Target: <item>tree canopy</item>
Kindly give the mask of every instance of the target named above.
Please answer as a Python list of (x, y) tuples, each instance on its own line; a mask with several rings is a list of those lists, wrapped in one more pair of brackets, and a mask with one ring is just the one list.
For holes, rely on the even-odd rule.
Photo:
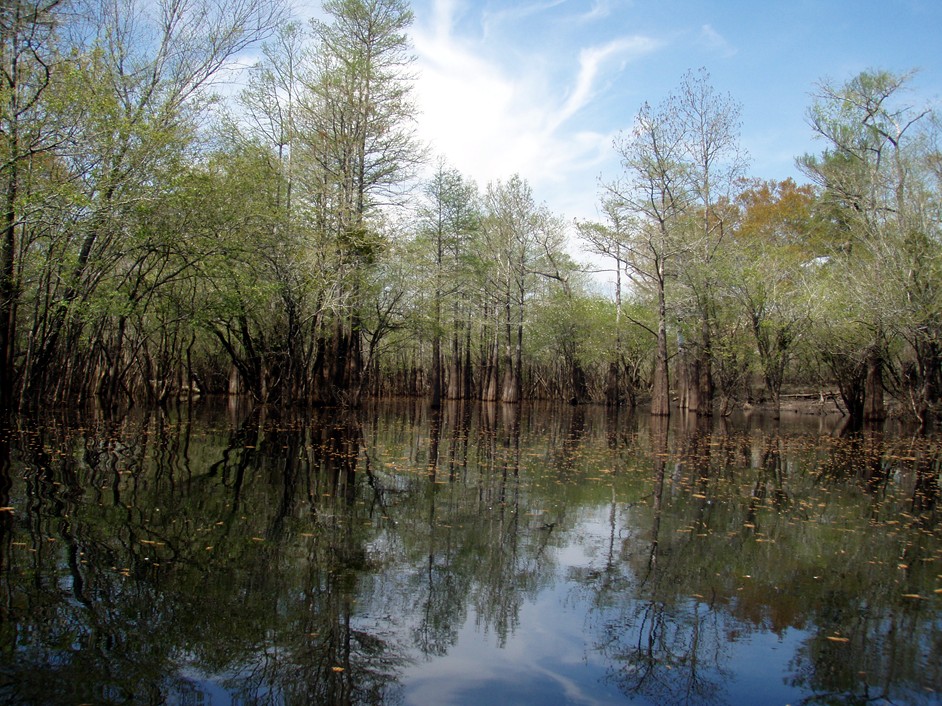
[[(687, 72), (661, 105), (642, 104), (613, 145), (623, 171), (599, 190), (601, 222), (572, 224), (550, 210), (518, 174), (480, 185), (428, 152), (416, 137), (415, 70), (408, 32), (414, 15), (406, 0), (325, 0), (321, 20), (293, 22), (281, 0), (234, 2), (15, 0), (0, 8), (0, 403), (7, 411), (39, 404), (164, 402), (193, 394), (245, 394), (264, 404), (355, 405), (372, 395), (427, 395), (436, 408), (447, 400), (521, 401), (541, 398), (620, 405), (646, 400), (659, 416), (678, 406), (705, 415), (767, 400), (777, 410), (788, 389), (837, 397), (841, 409), (855, 419), (879, 419), (894, 410), (924, 422), (939, 409), (942, 386), (942, 281), (939, 114), (909, 100), (914, 75), (875, 70), (817, 88), (806, 116), (823, 149), (796, 160), (808, 183), (751, 177), (739, 137), (740, 106), (702, 70)], [(258, 58), (235, 97), (214, 96), (214, 87), (237, 55), (255, 44)], [(578, 260), (579, 245), (610, 263), (616, 285), (613, 298)]]

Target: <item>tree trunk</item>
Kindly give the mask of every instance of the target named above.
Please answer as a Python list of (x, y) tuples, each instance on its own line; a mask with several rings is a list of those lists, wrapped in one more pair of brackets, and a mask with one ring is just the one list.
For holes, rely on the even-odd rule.
[(436, 333), (433, 338), (432, 345), (431, 398), (431, 406), (435, 409), (440, 408), (442, 397), (442, 371), (441, 348), (441, 337)]
[(467, 320), (465, 324), (465, 345), (463, 359), (462, 384), (462, 398), (470, 400), (475, 397), (472, 357), (471, 326), (471, 316), (469, 311)]
[(610, 407), (618, 407), (621, 403), (620, 386), (619, 381), (620, 367), (617, 361), (610, 361), (606, 379), (606, 391), (605, 393), (606, 405)]
[(498, 400), (498, 379), (499, 357), (499, 341), (495, 338), (490, 349), (490, 354), (485, 366), (485, 381), (482, 392), (482, 400), (492, 402)]
[(702, 368), (699, 350), (694, 354), (688, 351), (686, 359), (683, 361), (684, 365), (684, 371), (686, 378), (685, 388), (686, 392), (686, 409), (691, 412), (701, 414), (702, 394), (701, 386)]
[(663, 281), (659, 281), (658, 290), (658, 318), (657, 345), (651, 403), (651, 414), (657, 416), (670, 416), (670, 408), (667, 337), (666, 322), (666, 303)]
[(712, 372), (712, 338), (708, 316), (704, 311), (701, 327), (701, 345), (698, 351), (697, 360), (698, 364), (697, 375), (695, 381), (699, 394), (697, 413), (704, 416), (710, 416), (713, 412), (713, 403), (715, 388)]
[(451, 358), (448, 377), (447, 394), (447, 399), (458, 399), (462, 398), (462, 381), (463, 377), (461, 344), (456, 315), (456, 327), (453, 333), (451, 345)]
[(13, 391), (14, 377), (15, 316), (16, 292), (15, 272), (16, 216), (17, 181), (17, 163), (15, 157), (8, 167), (7, 186), (5, 198), (3, 220), (2, 253), (0, 253), (0, 409), (6, 410), (13, 406), (15, 396)]
[(864, 403), (863, 416), (866, 421), (879, 421), (885, 419), (883, 368), (883, 358), (879, 346), (873, 346), (868, 354), (864, 395)]

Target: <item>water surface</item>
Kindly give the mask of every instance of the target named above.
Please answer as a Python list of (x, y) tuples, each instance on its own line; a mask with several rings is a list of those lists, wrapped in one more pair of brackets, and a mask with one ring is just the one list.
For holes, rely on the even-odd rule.
[(593, 408), (454, 406), (432, 415), (419, 403), (382, 405), (356, 414), (275, 415), (271, 411), (211, 406), (103, 418), (18, 420), (0, 439), (0, 700), (13, 703), (241, 703), (552, 704), (941, 703), (942, 686), (942, 532), (939, 526), (939, 440), (897, 427), (849, 433), (836, 418), (662, 420)]

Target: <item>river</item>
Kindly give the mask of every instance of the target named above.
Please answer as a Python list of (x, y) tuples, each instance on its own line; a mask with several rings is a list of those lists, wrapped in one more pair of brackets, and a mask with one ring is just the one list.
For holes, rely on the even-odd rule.
[(18, 419), (2, 431), (0, 452), (0, 701), (21, 704), (661, 704), (942, 703), (942, 544), (939, 502), (942, 453), (938, 438), (890, 422), (879, 429), (847, 431), (839, 417), (802, 416), (661, 419), (592, 407), (454, 405), (433, 415), (422, 402), (376, 404), (360, 411), (284, 415), (271, 410), (212, 404), (114, 416), (73, 413)]

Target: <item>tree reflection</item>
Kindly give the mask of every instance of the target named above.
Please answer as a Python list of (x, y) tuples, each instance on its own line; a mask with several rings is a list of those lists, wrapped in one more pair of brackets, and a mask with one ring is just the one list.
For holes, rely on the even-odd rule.
[[(903, 448), (889, 446), (882, 436), (872, 435), (854, 446), (839, 438), (818, 467), (819, 449), (800, 438), (789, 439), (779, 434), (747, 437), (729, 428), (719, 434), (699, 424), (670, 429), (651, 423), (646, 447), (636, 453), (649, 456), (649, 493), (609, 514), (608, 537), (626, 533), (621, 566), (609, 556), (599, 568), (576, 574), (591, 597), (597, 649), (611, 665), (609, 676), (627, 695), (662, 703), (704, 703), (725, 701), (731, 645), (759, 631), (808, 630), (808, 637), (792, 661), (793, 673), (782, 683), (814, 696), (808, 700), (823, 703), (880, 698), (918, 702), (932, 699), (918, 685), (939, 685), (941, 676), (931, 657), (942, 641), (931, 592), (933, 567), (938, 565), (938, 538), (931, 512), (914, 515), (916, 497), (923, 492), (928, 458), (938, 458), (919, 443)], [(858, 484), (863, 489), (880, 489), (876, 515), (860, 514), (853, 493)]]
[[(32, 470), (25, 488), (23, 521), (14, 529), (23, 548), (3, 570), (8, 579), (29, 569), (39, 583), (30, 586), (14, 580), (6, 604), (2, 698), (22, 703), (83, 702), (160, 703), (200, 692), (208, 679), (223, 684), (232, 695), (249, 702), (355, 703), (381, 701), (395, 691), (395, 672), (402, 659), (397, 647), (357, 621), (354, 598), (362, 577), (369, 573), (363, 516), (338, 511), (337, 502), (349, 507), (354, 497), (350, 490), (362, 439), (355, 424), (310, 430), (270, 426), (255, 412), (244, 419), (223, 444), (207, 442), (199, 453), (206, 471), (189, 476), (183, 491), (174, 468), (182, 457), (167, 450), (182, 447), (190, 432), (187, 424), (152, 416), (91, 432), (98, 442), (48, 426), (39, 428), (39, 438), (19, 445), (22, 461)], [(74, 502), (84, 487), (99, 503)], [(108, 485), (108, 496), (96, 492)]]
[[(604, 607), (601, 617), (599, 649), (611, 663), (609, 678), (627, 695), (644, 697), (658, 703), (710, 703), (718, 700), (721, 690), (719, 657), (722, 652), (723, 636), (719, 633), (714, 616), (697, 601), (677, 596), (677, 551), (663, 537), (662, 518), (665, 508), (665, 486), (669, 454), (669, 420), (664, 417), (650, 417), (649, 444), (653, 475), (646, 548), (642, 554), (636, 551), (636, 540), (628, 539), (623, 546), (623, 559), (633, 573), (620, 581), (611, 580), (610, 567), (592, 590), (599, 592), (592, 603)], [(635, 585), (635, 591), (625, 594), (625, 585)]]
[(176, 410), (83, 420), (23, 420), (0, 435), (0, 509), (0, 559), (0, 700), (21, 703), (195, 702), (222, 688), (234, 700), (257, 703), (381, 703), (399, 699), (409, 666), (446, 658), (469, 629), (500, 649), (528, 630), (526, 610), (564, 587), (578, 587), (566, 608), (586, 606), (590, 651), (624, 695), (665, 703), (707, 703), (725, 700), (737, 644), (762, 633), (801, 635), (783, 684), (825, 702), (879, 697), (913, 702), (942, 679), (931, 657), (942, 645), (937, 597), (939, 450), (931, 439), (870, 434), (828, 437), (746, 429), (724, 420), (624, 418), (611, 425), (590, 407), (546, 409), (451, 402), (432, 414), (421, 405), (380, 406), (366, 414), (279, 414), (265, 409)]

